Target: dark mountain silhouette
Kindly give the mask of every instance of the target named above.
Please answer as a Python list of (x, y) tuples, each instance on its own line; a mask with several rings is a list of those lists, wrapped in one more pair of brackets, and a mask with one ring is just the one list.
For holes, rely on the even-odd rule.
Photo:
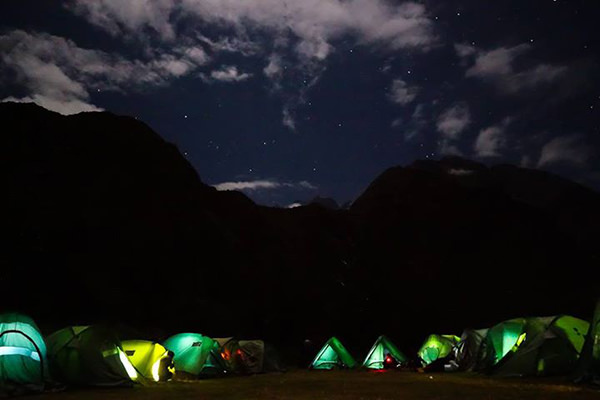
[(308, 204), (317, 204), (323, 207), (331, 210), (335, 210), (340, 209), (340, 206), (334, 199), (326, 197), (316, 196), (316, 197), (309, 201)]
[(374, 336), (385, 332), (401, 343), (417, 346), (428, 332), (457, 333), (466, 326), (482, 326), (519, 315), (570, 313), (585, 317), (598, 293), (599, 261), (600, 194), (549, 173), (504, 165), (490, 167), (460, 158), (416, 162), (410, 166), (389, 168), (347, 209), (323, 206), (322, 201), (292, 209), (260, 207), (239, 192), (219, 192), (201, 182), (196, 172), (177, 150), (140, 121), (107, 113), (87, 113), (65, 117), (30, 104), (0, 103), (0, 119), (4, 127), (0, 155), (3, 187), (2, 224), (2, 308), (27, 311), (49, 329), (66, 324), (107, 321), (154, 329), (150, 332), (172, 333), (181, 330), (195, 330), (214, 336), (230, 335), (259, 336), (293, 347), (307, 337), (318, 341), (334, 333), (352, 345), (368, 347)]

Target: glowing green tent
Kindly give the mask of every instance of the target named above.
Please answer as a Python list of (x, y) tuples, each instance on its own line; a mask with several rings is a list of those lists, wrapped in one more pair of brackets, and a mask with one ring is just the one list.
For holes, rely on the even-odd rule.
[(75, 385), (96, 386), (119, 386), (130, 385), (138, 376), (137, 372), (122, 349), (120, 342), (112, 330), (99, 326), (75, 326), (65, 328), (54, 333), (47, 338), (49, 364), (54, 378), (64, 383)]
[(378, 337), (368, 353), (362, 365), (363, 367), (373, 369), (381, 369), (396, 368), (407, 362), (407, 359), (403, 353), (396, 347), (394, 343), (385, 336), (382, 335)]
[[(531, 331), (519, 334), (523, 339), (513, 352), (504, 357), (494, 370), (494, 375), (503, 376), (536, 376), (563, 375), (571, 373), (576, 367), (589, 327), (589, 322), (567, 315), (552, 318), (543, 331), (539, 332), (533, 337)], [(539, 322), (546, 323), (549, 319), (543, 318)], [(510, 344), (503, 348), (503, 352)]]
[(327, 370), (341, 368), (354, 368), (357, 364), (355, 360), (342, 344), (335, 336), (329, 339), (318, 353), (313, 361), (308, 368), (315, 369), (325, 369)]
[(46, 357), (46, 346), (42, 336), (33, 320), (21, 314), (12, 313), (0, 315), (0, 393), (4, 392), (11, 393), (32, 390), (43, 390), (47, 372)]
[(154, 381), (165, 381), (171, 378), (172, 374), (173, 358), (173, 354), (160, 344), (154, 342), (143, 340), (127, 340), (122, 342), (122, 346), (123, 350), (139, 375), (144, 379)]
[(522, 344), (533, 339), (538, 335), (544, 332), (551, 323), (554, 317), (533, 317), (531, 318), (517, 318), (505, 321), (498, 324), (489, 329), (485, 338), (482, 342), (480, 347), (476, 369), (482, 371), (491, 372), (508, 359), (517, 351)]
[(428, 336), (423, 344), (417, 354), (422, 361), (424, 365), (428, 365), (438, 360), (448, 357), (451, 353), (454, 347), (460, 340), (460, 338), (454, 335), (441, 335), (433, 334)]
[(226, 372), (223, 362), (219, 353), (219, 344), (214, 340), (209, 337), (196, 333), (182, 333), (169, 337), (162, 345), (175, 354), (173, 360), (176, 373), (181, 372), (198, 376), (214, 375)]
[(577, 368), (575, 372), (575, 378), (577, 382), (591, 382), (600, 386), (600, 299), (597, 303), (594, 314), (591, 320), (590, 328), (586, 337)]

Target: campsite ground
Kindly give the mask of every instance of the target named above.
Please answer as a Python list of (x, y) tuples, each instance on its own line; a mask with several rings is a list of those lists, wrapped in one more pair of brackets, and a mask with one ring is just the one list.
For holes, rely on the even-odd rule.
[(330, 399), (350, 400), (385, 399), (512, 399), (600, 399), (600, 391), (571, 385), (565, 382), (545, 380), (531, 380), (497, 379), (467, 374), (438, 374), (404, 372), (304, 371), (299, 370), (285, 373), (196, 381), (172, 382), (147, 386), (137, 386), (131, 389), (74, 390), (31, 397), (31, 399), (55, 399), (59, 400), (82, 399), (141, 399), (145, 400), (164, 399), (234, 400), (271, 399), (323, 400)]

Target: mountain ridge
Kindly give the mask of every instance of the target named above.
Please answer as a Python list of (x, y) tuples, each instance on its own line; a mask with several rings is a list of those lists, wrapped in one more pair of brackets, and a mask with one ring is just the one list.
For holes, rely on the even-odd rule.
[[(287, 210), (257, 205), (240, 192), (220, 192), (202, 182), (199, 175), (175, 147), (138, 120), (106, 113), (87, 113), (64, 117), (31, 105), (0, 103), (0, 118), (7, 128), (0, 154), (5, 194), (0, 214), (5, 222), (2, 228), (3, 249), (0, 261), (8, 289), (1, 293), (3, 305), (36, 314), (47, 325), (95, 320), (126, 321), (139, 326), (156, 326), (156, 315), (173, 329), (193, 329), (213, 335), (261, 336), (284, 343), (346, 332), (352, 342), (385, 331), (407, 340), (442, 328), (453, 332), (472, 324), (483, 325), (524, 312), (532, 314), (586, 313), (596, 295), (597, 267), (600, 257), (594, 241), (600, 236), (599, 193), (551, 174), (502, 165), (492, 167), (458, 158), (416, 162), (408, 166), (387, 168), (347, 209), (333, 209), (316, 203)], [(19, 295), (24, 281), (36, 295), (30, 298)], [(414, 328), (406, 332), (407, 320)]]

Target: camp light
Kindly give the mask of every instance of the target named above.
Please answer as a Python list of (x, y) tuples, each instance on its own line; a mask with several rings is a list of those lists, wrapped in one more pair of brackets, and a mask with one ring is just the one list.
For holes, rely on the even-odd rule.
[[(170, 356), (169, 351), (166, 351), (159, 359), (155, 361), (151, 368), (151, 372), (153, 380), (159, 383), (160, 379), (160, 370), (161, 362)], [(168, 366), (167, 369), (171, 372)]]
[(127, 373), (130, 379), (135, 380), (137, 380), (138, 376), (137, 372), (135, 368), (125, 353), (120, 349), (118, 349), (118, 352), (119, 358)]
[(386, 366), (393, 366), (393, 361), (394, 361), (392, 357), (389, 355), (388, 354), (385, 358), (385, 362)]

